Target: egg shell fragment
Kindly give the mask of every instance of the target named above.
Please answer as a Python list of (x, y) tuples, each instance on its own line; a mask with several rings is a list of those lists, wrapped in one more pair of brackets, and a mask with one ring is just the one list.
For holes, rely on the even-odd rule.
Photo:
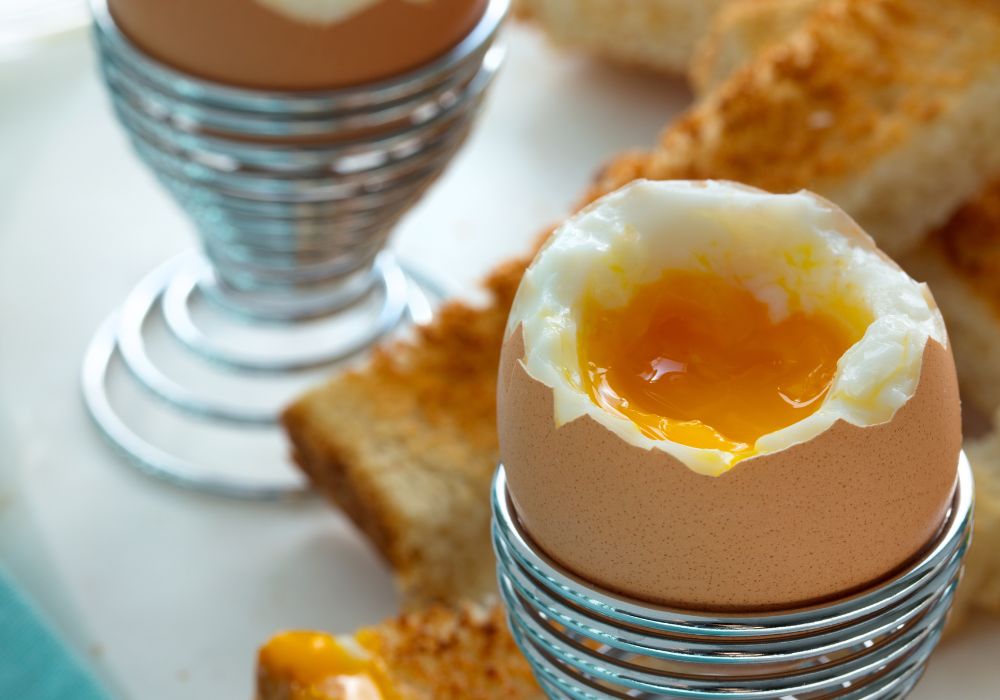
[(420, 3), (407, 0), (383, 0), (337, 23), (307, 23), (250, 0), (108, 0), (112, 14), (131, 41), (160, 61), (187, 73), (224, 84), (262, 89), (287, 90), (332, 89), (362, 84), (389, 78), (432, 61), (460, 42), (482, 16), (487, 0), (428, 0)]
[(890, 575), (918, 555), (940, 528), (954, 492), (961, 438), (958, 386), (950, 349), (928, 338), (916, 391), (889, 421), (863, 428), (840, 420), (811, 440), (740, 462), (720, 476), (700, 475), (669, 454), (629, 444), (588, 415), (557, 427), (552, 389), (531, 377), (523, 367), (524, 339), (519, 325), (503, 344), (498, 385), (498, 429), (501, 455), (518, 518), (538, 546), (562, 566), (605, 589), (649, 602), (702, 611), (761, 611), (796, 607), (835, 598), (866, 587)]

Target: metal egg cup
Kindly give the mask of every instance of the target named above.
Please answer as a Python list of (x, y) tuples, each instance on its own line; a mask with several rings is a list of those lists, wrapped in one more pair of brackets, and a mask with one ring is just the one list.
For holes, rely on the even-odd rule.
[(604, 590), (577, 577), (542, 552), (520, 524), (509, 494), (503, 465), (497, 471), (492, 494), (494, 546), (497, 554), (499, 586), (514, 637), (548, 696), (555, 699), (666, 698), (748, 700), (885, 700), (905, 697), (919, 680), (928, 658), (938, 642), (961, 572), (962, 562), (971, 538), (973, 491), (971, 470), (963, 453), (959, 461), (957, 490), (941, 530), (917, 560), (884, 582), (849, 597), (802, 609), (752, 614), (701, 613), (653, 605)]
[[(201, 251), (186, 252), (149, 274), (99, 330), (85, 357), (82, 380), (86, 404), (102, 432), (143, 471), (186, 487), (241, 498), (279, 498), (299, 492), (302, 488), (254, 483), (211, 474), (202, 465), (177, 457), (147, 441), (124, 422), (109, 399), (107, 374), (117, 353), (140, 385), (180, 412), (237, 425), (274, 425), (278, 412), (203, 397), (161, 372), (147, 351), (143, 328), (153, 311), (162, 312), (165, 326), (187, 351), (230, 372), (284, 374), (343, 361), (363, 352), (410, 317), (420, 323), (430, 318), (434, 283), (402, 267), (385, 246), (395, 224), (447, 165), (465, 138), (486, 91), (503, 59), (503, 48), (494, 42), (511, 0), (489, 0), (481, 20), (459, 44), (435, 61), (386, 81), (330, 91), (280, 92), (233, 87), (199, 79), (162, 64), (132, 44), (116, 25), (105, 0), (91, 0), (101, 69), (116, 113), (137, 152), (191, 217), (201, 238)], [(317, 319), (331, 319), (331, 350), (264, 355), (225, 346), (201, 331), (189, 308), (194, 295), (202, 295), (224, 313), (250, 324), (298, 324)], [(337, 316), (378, 293), (382, 301), (363, 331), (345, 339), (336, 327)]]

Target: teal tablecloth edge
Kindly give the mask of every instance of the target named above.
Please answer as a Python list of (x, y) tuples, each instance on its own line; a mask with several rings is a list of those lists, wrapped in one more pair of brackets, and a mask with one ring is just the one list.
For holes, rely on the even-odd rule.
[(110, 700), (110, 696), (103, 690), (77, 654), (58, 638), (53, 628), (0, 568), (0, 699), (9, 700)]

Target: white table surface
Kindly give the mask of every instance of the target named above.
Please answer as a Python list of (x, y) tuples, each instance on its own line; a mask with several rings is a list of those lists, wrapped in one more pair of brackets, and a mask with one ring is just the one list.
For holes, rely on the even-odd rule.
[[(0, 552), (110, 685), (127, 698), (249, 698), (256, 647), (277, 629), (304, 626), (344, 632), (392, 614), (396, 600), (387, 569), (343, 517), (319, 501), (295, 505), (259, 505), (229, 502), (179, 491), (133, 472), (105, 445), (85, 415), (78, 392), (78, 369), (85, 345), (98, 324), (147, 270), (194, 241), (185, 219), (134, 156), (112, 118), (85, 33), (75, 33), (53, 41), (34, 53), (4, 56), (0, 62)], [(542, 226), (565, 212), (599, 164), (621, 149), (649, 145), (662, 125), (690, 99), (681, 83), (625, 72), (554, 51), (534, 33), (517, 27), (509, 31), (511, 55), (474, 136), (442, 180), (402, 224), (395, 241), (404, 258), (464, 291), (494, 262), (523, 249)], [(1000, 695), (1000, 622), (981, 621), (939, 651), (915, 699), (996, 700)]]

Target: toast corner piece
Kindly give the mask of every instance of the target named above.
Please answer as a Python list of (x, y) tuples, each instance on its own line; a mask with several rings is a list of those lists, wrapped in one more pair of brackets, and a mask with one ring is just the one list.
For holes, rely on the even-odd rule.
[(315, 488), (340, 507), (371, 540), (393, 568), (407, 608), (481, 598), (496, 591), (486, 496), (498, 456), (495, 423), (496, 369), (508, 312), (527, 261), (515, 259), (497, 268), (486, 281), (489, 302), (479, 309), (457, 301), (444, 306), (430, 325), (417, 329), (415, 338), (396, 341), (378, 349), (367, 367), (339, 375), (295, 401), (283, 414), (283, 423), (292, 444), (293, 456)]
[(545, 697), (539, 688), (528, 663), (517, 646), (508, 628), (504, 608), (494, 600), (487, 605), (462, 604), (456, 608), (435, 606), (423, 611), (404, 615), (391, 624), (362, 631), (358, 640), (382, 659), (397, 685), (410, 691), (406, 697), (434, 700), (461, 700), (469, 698), (523, 700), (541, 700)]
[[(311, 390), (297, 399), (282, 412), (281, 423), (290, 439), (292, 458), (314, 487), (343, 510), (360, 530), (369, 537), (379, 552), (391, 562), (396, 559), (392, 546), (396, 524), (393, 520), (391, 507), (380, 496), (380, 491), (370, 483), (364, 470), (357, 467), (363, 459), (354, 448), (352, 442), (338, 439), (345, 428), (341, 423), (349, 419), (338, 404), (330, 400), (342, 390), (351, 386), (352, 380), (345, 375)], [(359, 412), (357, 420), (364, 420)]]
[[(465, 604), (454, 608), (434, 606), (358, 631), (352, 639), (337, 638), (335, 642), (329, 635), (305, 633), (307, 637), (319, 636), (330, 644), (341, 645), (362, 656), (361, 673), (370, 674), (376, 686), (389, 692), (390, 700), (545, 700), (526, 662), (507, 628), (503, 608), (496, 604), (485, 606)], [(256, 700), (344, 700), (337, 690), (345, 685), (337, 677), (339, 668), (326, 668), (321, 657), (303, 658), (281, 658), (279, 663), (266, 650), (275, 644), (278, 636), (262, 648), (258, 655)]]

